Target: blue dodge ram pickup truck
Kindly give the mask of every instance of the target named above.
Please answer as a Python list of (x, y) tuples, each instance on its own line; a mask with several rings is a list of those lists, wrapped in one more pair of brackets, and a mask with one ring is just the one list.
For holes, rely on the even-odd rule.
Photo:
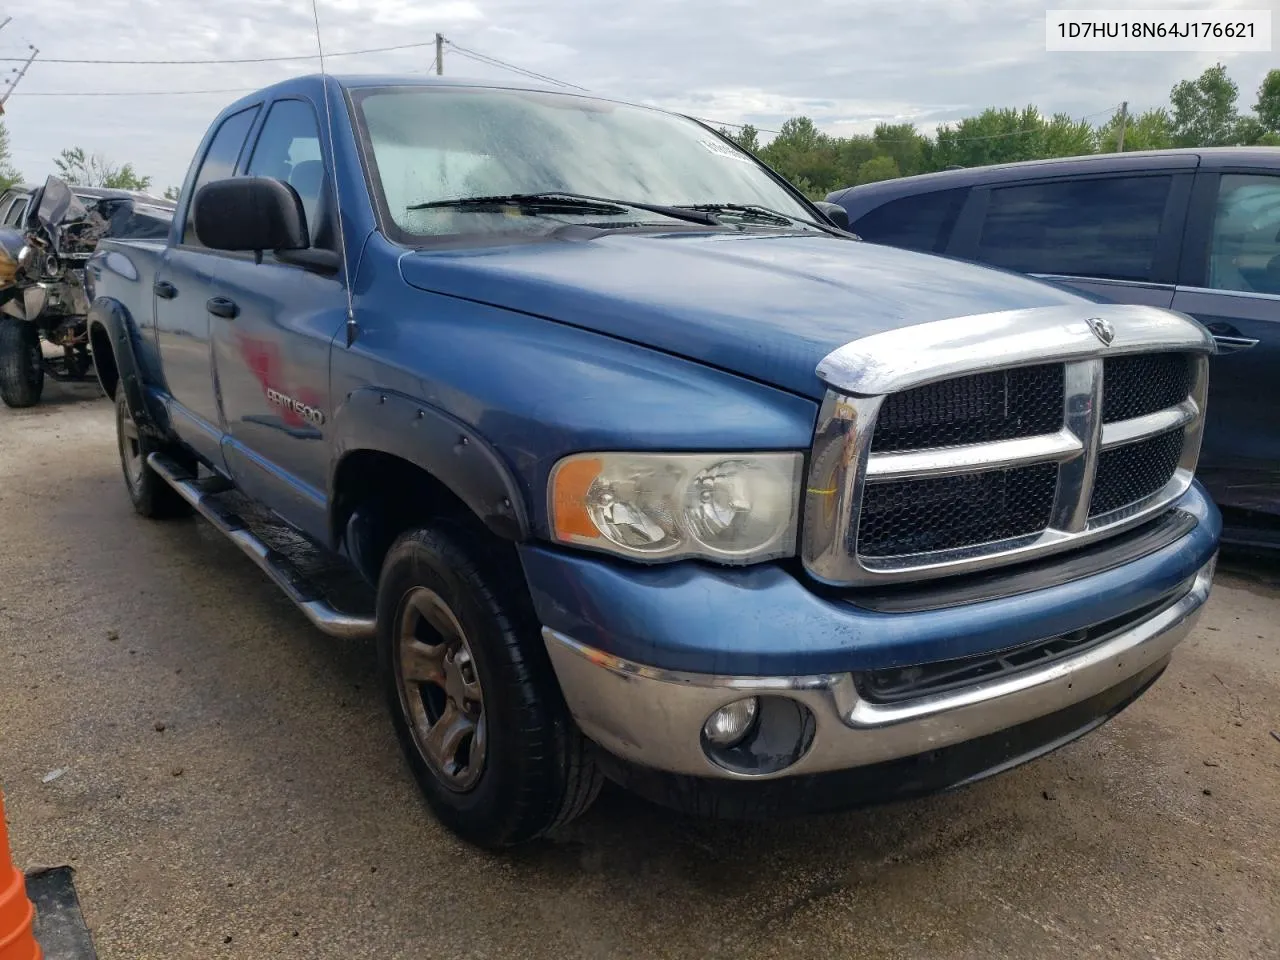
[[(116, 405), (120, 456), (130, 499), (144, 517), (200, 512), (250, 555), (322, 631), (375, 639), (394, 728), (435, 815), (469, 841), (495, 848), (527, 840), (584, 811), (607, 776), (659, 802), (701, 814), (748, 817), (840, 808), (954, 788), (1043, 754), (1104, 723), (1156, 681), (1210, 593), (1221, 523), (1195, 475), (1213, 338), (1192, 319), (1160, 308), (1107, 304), (1010, 272), (859, 242), (770, 170), (701, 123), (653, 109), (546, 90), (413, 78), (308, 76), (243, 97), (214, 121), (189, 169), (168, 242), (104, 240), (90, 264), (90, 329), (99, 378)], [(360, 576), (365, 594), (343, 604), (255, 526), (253, 510)]]

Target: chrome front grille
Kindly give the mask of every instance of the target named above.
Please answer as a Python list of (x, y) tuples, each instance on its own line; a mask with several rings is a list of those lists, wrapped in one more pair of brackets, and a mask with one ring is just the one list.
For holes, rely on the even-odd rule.
[(1079, 307), (1022, 311), (920, 325), (856, 341), (829, 356), (818, 369), (830, 388), (815, 436), (804, 522), (803, 557), (808, 570), (826, 583), (855, 584), (917, 579), (975, 570), (1060, 550), (1120, 531), (1168, 507), (1189, 488), (1199, 451), (1211, 339), (1203, 328), (1181, 315), (1147, 307), (1092, 306), (1104, 310), (1114, 341), (1107, 343)]

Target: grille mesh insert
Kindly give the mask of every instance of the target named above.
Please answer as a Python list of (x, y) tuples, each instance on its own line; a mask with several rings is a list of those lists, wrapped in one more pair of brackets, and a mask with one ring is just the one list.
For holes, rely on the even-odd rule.
[(957, 548), (1037, 533), (1049, 524), (1057, 480), (1057, 464), (1047, 463), (996, 471), (921, 479), (869, 483), (864, 491), (857, 550), (864, 557), (887, 557)]
[(1099, 457), (1089, 516), (1099, 516), (1135, 503), (1157, 492), (1172, 478), (1181, 457), (1184, 435), (1182, 429), (1167, 432), (1142, 441), (1102, 452)]
[(1145, 415), (1178, 405), (1187, 399), (1194, 385), (1195, 370), (1190, 355), (1178, 353), (1145, 354), (1104, 359), (1103, 372), (1103, 423), (1110, 423)]
[(1061, 427), (1063, 416), (1064, 370), (1062, 364), (1049, 364), (970, 375), (930, 384), (886, 397), (876, 424), (871, 446), (872, 452), (891, 452), (1004, 440), (1055, 432)]

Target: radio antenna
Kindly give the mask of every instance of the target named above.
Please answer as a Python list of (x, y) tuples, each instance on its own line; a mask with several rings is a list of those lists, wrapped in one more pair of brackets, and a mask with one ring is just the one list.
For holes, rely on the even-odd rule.
[(349, 348), (356, 338), (357, 328), (355, 317), (347, 248), (343, 223), (343, 214), (337, 165), (336, 143), (333, 131), (333, 120), (329, 92), (329, 79), (326, 71), (318, 9), (318, 0), (311, 0), (322, 83), (330, 152), (333, 160), (332, 180), (336, 207), (336, 216), (347, 306), (346, 321), (346, 343)]

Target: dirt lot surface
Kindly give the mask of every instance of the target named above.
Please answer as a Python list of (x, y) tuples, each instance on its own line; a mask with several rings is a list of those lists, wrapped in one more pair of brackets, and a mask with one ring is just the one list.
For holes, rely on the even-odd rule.
[(47, 403), (22, 413), (0, 408), (0, 766), (17, 860), (22, 868), (69, 863), (101, 958), (658, 958), (1211, 958), (1280, 958), (1280, 568), (1235, 563), (1220, 573), (1207, 613), (1156, 687), (1108, 726), (1049, 757), (956, 794), (860, 813), (751, 826), (684, 820), (612, 790), (566, 834), (505, 857), (481, 854), (453, 839), (425, 811), (402, 763), (374, 687), (372, 648), (333, 641), (310, 628), (248, 560), (199, 520), (151, 523), (132, 514), (120, 477), (110, 405), (90, 390), (50, 387)]

